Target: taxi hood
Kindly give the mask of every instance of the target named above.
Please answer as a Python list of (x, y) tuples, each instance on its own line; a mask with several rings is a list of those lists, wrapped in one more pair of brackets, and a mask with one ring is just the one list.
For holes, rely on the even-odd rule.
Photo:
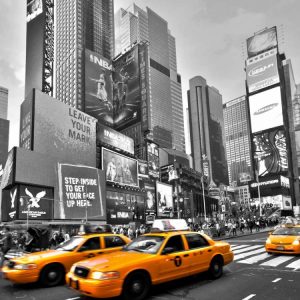
[(118, 269), (124, 266), (128, 265), (137, 264), (143, 261), (145, 261), (154, 256), (150, 254), (132, 251), (117, 251), (117, 252), (106, 254), (82, 261), (75, 265), (85, 267), (89, 269), (93, 269), (93, 271), (101, 271), (113, 269)]
[(55, 256), (60, 256), (65, 253), (68, 253), (64, 251), (52, 250), (45, 250), (47, 251), (36, 252), (28, 254), (26, 254), (23, 256), (12, 259), (14, 261), (18, 263), (33, 263), (39, 260), (44, 259), (51, 258)]

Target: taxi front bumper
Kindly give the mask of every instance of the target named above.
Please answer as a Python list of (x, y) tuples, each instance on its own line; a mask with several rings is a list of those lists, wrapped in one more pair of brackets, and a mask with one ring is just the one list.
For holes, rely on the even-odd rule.
[(39, 278), (39, 271), (38, 269), (30, 270), (21, 270), (11, 269), (5, 266), (5, 267), (2, 268), (3, 278), (8, 280), (14, 283), (21, 284), (25, 284), (30, 283), (37, 282)]
[(105, 280), (98, 280), (85, 278), (81, 278), (77, 276), (72, 273), (68, 273), (66, 276), (66, 282), (68, 286), (77, 291), (81, 294), (91, 297), (98, 298), (107, 298), (120, 296), (122, 291), (123, 280), (119, 279)]
[(285, 254), (283, 253), (294, 254), (300, 254), (300, 245), (291, 245), (293, 244), (286, 245), (274, 244), (270, 243), (272, 244), (265, 244), (265, 250), (268, 252), (274, 253), (278, 253)]

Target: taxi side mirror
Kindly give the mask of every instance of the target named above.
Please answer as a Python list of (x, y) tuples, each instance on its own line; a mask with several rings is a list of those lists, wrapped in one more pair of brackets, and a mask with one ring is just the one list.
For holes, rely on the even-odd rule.
[(169, 254), (175, 252), (176, 249), (173, 247), (167, 247), (163, 249), (162, 254), (164, 255)]
[(268, 235), (270, 235), (274, 232), (272, 231), (270, 231), (269, 230)]

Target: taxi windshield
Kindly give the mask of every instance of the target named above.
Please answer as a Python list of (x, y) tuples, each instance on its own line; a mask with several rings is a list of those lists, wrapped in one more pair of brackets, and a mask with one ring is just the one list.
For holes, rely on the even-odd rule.
[(56, 250), (68, 251), (72, 251), (78, 247), (78, 245), (80, 245), (84, 239), (85, 238), (81, 237), (76, 236), (74, 237), (73, 237), (69, 240), (58, 245), (55, 249)]
[(160, 236), (140, 236), (133, 241), (127, 245), (123, 247), (123, 251), (134, 251), (151, 254), (156, 254), (160, 248), (165, 238)]
[(274, 235), (281, 235), (292, 236), (296, 236), (300, 235), (300, 227), (280, 227), (282, 228), (278, 228), (271, 234)]

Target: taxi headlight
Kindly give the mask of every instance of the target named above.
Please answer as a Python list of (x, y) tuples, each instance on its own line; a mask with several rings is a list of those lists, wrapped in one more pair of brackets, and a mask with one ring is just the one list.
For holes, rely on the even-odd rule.
[(14, 266), (14, 269), (19, 270), (29, 270), (36, 269), (37, 267), (37, 265), (32, 263), (30, 264), (18, 264)]
[(269, 237), (266, 241), (266, 244), (271, 244), (271, 241)]
[(119, 272), (114, 271), (110, 272), (102, 272), (94, 271), (96, 272), (92, 272), (90, 278), (92, 279), (99, 280), (103, 280), (116, 279), (120, 277), (120, 276)]
[(297, 246), (300, 244), (299, 240), (295, 240), (292, 244), (292, 245)]

